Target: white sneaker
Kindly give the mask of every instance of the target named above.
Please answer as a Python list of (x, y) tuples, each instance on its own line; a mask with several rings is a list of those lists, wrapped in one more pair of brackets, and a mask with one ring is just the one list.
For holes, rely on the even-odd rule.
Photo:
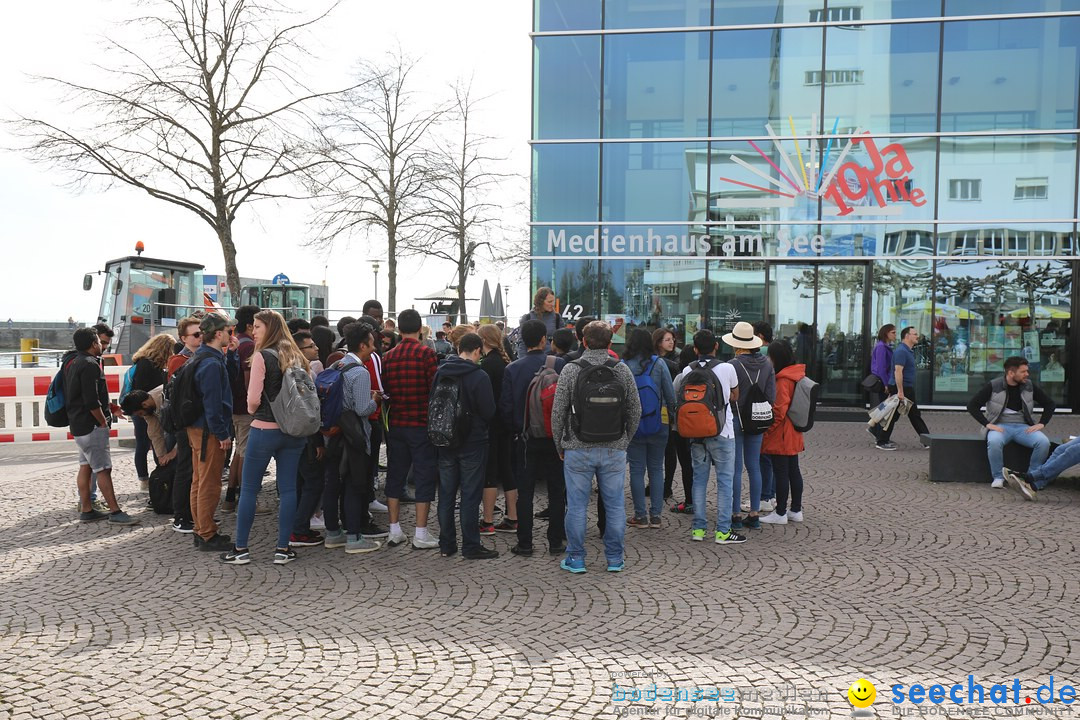
[(388, 513), (388, 507), (384, 504), (377, 500), (373, 500), (369, 505), (369, 512)]
[(775, 499), (770, 499), (766, 500), (762, 500), (760, 503), (760, 511), (765, 512), (771, 512), (775, 510)]
[(774, 512), (760, 517), (760, 523), (783, 525), (788, 523), (788, 515), (779, 515)]
[(149, 488), (149, 478), (139, 478), (140, 491), (144, 492), (148, 492)]
[(396, 547), (404, 543), (408, 540), (407, 536), (400, 530), (395, 531), (391, 530), (387, 540), (388, 547)]
[(789, 510), (786, 515), (789, 521), (794, 522), (803, 522), (804, 517), (802, 511), (795, 512)]
[(310, 529), (315, 530), (325, 530), (326, 527), (324, 518), (321, 513), (317, 513), (311, 517), (310, 522)]
[(991, 485), (992, 488), (997, 489), (1003, 488), (1005, 486), (1005, 482), (1004, 478), (993, 478)]
[(438, 539), (428, 536), (425, 540), (415, 536), (412, 539), (412, 547), (415, 549), (435, 549), (439, 547), (439, 543)]

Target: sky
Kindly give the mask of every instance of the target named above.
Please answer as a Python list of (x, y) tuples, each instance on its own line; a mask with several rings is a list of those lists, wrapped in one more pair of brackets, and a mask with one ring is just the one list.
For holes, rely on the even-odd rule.
[[(12, 148), (18, 143), (0, 126), (0, 237), (7, 269), (0, 284), (0, 319), (95, 322), (101, 283), (88, 292), (82, 290), (83, 274), (103, 269), (106, 260), (133, 254), (136, 241), (144, 241), (148, 256), (205, 264), (207, 273), (224, 273), (220, 245), (212, 229), (192, 213), (130, 188), (75, 193), (63, 186), (65, 177), (45, 165), (33, 164)], [(322, 90), (346, 85), (358, 59), (376, 59), (397, 47), (421, 60), (417, 84), (435, 100), (446, 99), (450, 82), (471, 77), (475, 94), (486, 97), (478, 119), (482, 131), (499, 139), (497, 152), (508, 159), (499, 170), (526, 178), (529, 172), (531, 3), (520, 0), (471, 0), (466, 4), (431, 0), (344, 0), (329, 19), (313, 29), (306, 43), (315, 56), (304, 64), (305, 80)], [(102, 40), (139, 9), (135, 0), (58, 0), (39, 3), (7, 3), (0, 35), (0, 118), (56, 112), (59, 105), (56, 87), (34, 81), (32, 75), (51, 75), (91, 83), (104, 76), (93, 64), (103, 61)], [(373, 290), (373, 271), (368, 259), (386, 259), (385, 238), (357, 236), (323, 256), (301, 244), (311, 237), (311, 206), (303, 201), (278, 205), (263, 201), (243, 208), (233, 227), (241, 276), (269, 278), (283, 271), (294, 282), (329, 284), (331, 309), (357, 311)], [(454, 265), (436, 260), (400, 259), (397, 309), (413, 306), (415, 297), (439, 291), (454, 281)], [(528, 305), (527, 268), (485, 265), (469, 279), (468, 296), (479, 298), (483, 280), (511, 285), (508, 308), (512, 317), (524, 312)], [(528, 183), (523, 179), (493, 198), (506, 207), (526, 200)], [(378, 298), (388, 302), (385, 262), (378, 276)], [(327, 5), (306, 0), (284, 0), (284, 4), (299, 10)], [(505, 220), (526, 220), (508, 210)], [(416, 307), (426, 313), (427, 302), (415, 302)], [(475, 315), (479, 303), (470, 303), (470, 312)]]

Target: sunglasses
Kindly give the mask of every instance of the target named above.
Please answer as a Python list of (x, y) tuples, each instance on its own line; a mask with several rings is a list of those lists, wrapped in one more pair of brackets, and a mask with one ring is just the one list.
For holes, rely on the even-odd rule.
[(201, 338), (202, 333), (200, 332), (202, 331), (196, 331), (196, 332), (188, 334), (187, 337)]

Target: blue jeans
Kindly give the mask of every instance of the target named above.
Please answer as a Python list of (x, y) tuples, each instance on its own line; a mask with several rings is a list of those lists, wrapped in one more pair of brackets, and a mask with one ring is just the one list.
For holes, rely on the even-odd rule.
[(770, 457), (765, 454), (760, 454), (761, 490), (761, 500), (767, 500), (775, 498), (775, 481), (772, 462)]
[(1050, 440), (1040, 431), (1028, 433), (1029, 426), (1021, 423), (1008, 423), (999, 425), (1004, 432), (998, 431), (987, 431), (987, 451), (992, 478), (1003, 478), (1002, 472), (1004, 463), (1003, 452), (1006, 443), (1013, 442), (1032, 449), (1032, 453), (1029, 468), (1037, 468), (1046, 462), (1050, 448)]
[(446, 553), (457, 551), (457, 533), (454, 514), (456, 501), (459, 489), (461, 494), (460, 509), (460, 518), (462, 534), (462, 553), (467, 556), (481, 548), (479, 529), (479, 508), (482, 500), (487, 464), (488, 446), (483, 443), (471, 443), (455, 450), (438, 450), (439, 493), (437, 510), (440, 527), (439, 542), (441, 552)]
[(241, 490), (237, 510), (236, 548), (246, 548), (255, 513), (256, 498), (261, 489), (263, 474), (272, 458), (276, 459), (277, 484), (280, 501), (278, 524), (277, 548), (288, 548), (296, 511), (296, 485), (300, 459), (306, 443), (306, 438), (289, 436), (279, 429), (265, 429), (252, 427), (244, 457), (241, 481)]
[(1028, 474), (1034, 481), (1035, 489), (1040, 490), (1047, 486), (1063, 472), (1076, 464), (1080, 463), (1080, 438), (1068, 442), (1058, 447), (1044, 464), (1036, 466), (1034, 452)]
[(590, 448), (586, 449), (567, 449), (564, 454), (564, 474), (566, 485), (567, 506), (566, 513), (567, 558), (584, 561), (586, 556), (584, 541), (587, 513), (592, 492), (592, 477), (597, 476), (601, 501), (606, 509), (607, 517), (604, 535), (605, 555), (609, 564), (617, 564), (623, 561), (626, 524), (625, 505), (626, 452), (609, 448)]
[(735, 450), (732, 497), (732, 515), (739, 515), (740, 511), (742, 471), (744, 464), (749, 478), (751, 511), (756, 514), (759, 510), (762, 493), (762, 479), (760, 459), (763, 434), (750, 435), (742, 433), (739, 415), (736, 411), (734, 417)]
[[(663, 426), (659, 432), (639, 439), (633, 439), (627, 450), (629, 465), (630, 484), (634, 509), (634, 516), (639, 518), (649, 515), (658, 516), (662, 514), (663, 508), (665, 457), (669, 434), (668, 426)], [(644, 479), (647, 468), (650, 482), (651, 510), (646, 513), (645, 484)]]
[(717, 503), (718, 513), (716, 529), (725, 533), (730, 531), (732, 496), (735, 452), (735, 443), (733, 439), (718, 436), (690, 443), (694, 472), (693, 495), (694, 512), (693, 529), (706, 529), (706, 497), (709, 480), (710, 470), (715, 466), (717, 481)]

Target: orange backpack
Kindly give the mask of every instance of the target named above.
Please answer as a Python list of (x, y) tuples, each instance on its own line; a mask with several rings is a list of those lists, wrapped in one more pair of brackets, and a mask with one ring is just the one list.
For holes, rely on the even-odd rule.
[(675, 428), (679, 435), (688, 439), (701, 439), (718, 436), (725, 426), (727, 405), (720, 380), (712, 369), (721, 364), (719, 360), (711, 359), (701, 366), (698, 360), (679, 386), (675, 416)]

